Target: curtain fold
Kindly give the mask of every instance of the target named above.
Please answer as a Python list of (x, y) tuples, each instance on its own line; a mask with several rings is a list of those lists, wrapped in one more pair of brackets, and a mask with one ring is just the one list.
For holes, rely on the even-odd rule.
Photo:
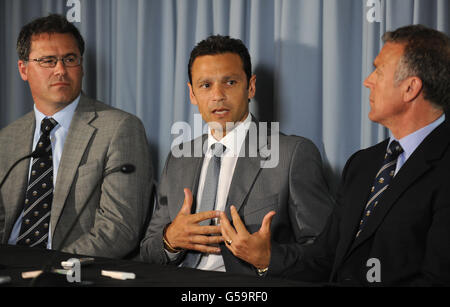
[[(381, 36), (384, 32), (412, 23), (421, 23), (449, 34), (450, 1), (443, 0), (190, 0), (81, 0), (81, 22), (75, 23), (86, 40), (83, 89), (88, 95), (136, 115), (143, 120), (152, 149), (157, 179), (176, 136), (170, 133), (173, 122), (183, 121), (192, 125), (197, 109), (189, 100), (187, 68), (190, 52), (197, 42), (212, 34), (220, 34), (242, 39), (251, 53), (254, 72), (257, 76), (257, 94), (250, 106), (253, 113), (262, 121), (279, 121), (281, 130), (287, 134), (301, 135), (312, 139), (319, 149), (329, 171), (328, 175), (331, 188), (335, 187), (344, 164), (353, 152), (372, 145), (387, 137), (388, 130), (366, 118), (369, 111), (369, 91), (361, 84), (372, 70), (372, 63), (382, 46)], [(32, 99), (27, 84), (21, 80), (17, 70), (16, 40), (21, 27), (32, 19), (50, 13), (66, 14), (70, 8), (65, 0), (2, 0), (0, 4), (0, 56), (3, 66), (0, 75), (0, 129), (32, 109)], [(366, 15), (376, 1), (380, 4), (381, 22), (369, 22)]]

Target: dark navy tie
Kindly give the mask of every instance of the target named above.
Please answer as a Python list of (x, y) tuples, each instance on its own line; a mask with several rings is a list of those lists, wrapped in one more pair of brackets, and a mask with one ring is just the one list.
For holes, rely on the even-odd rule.
[(362, 217), (360, 222), (359, 229), (356, 235), (358, 237), (363, 229), (366, 222), (375, 209), (379, 202), (383, 194), (387, 189), (391, 180), (394, 176), (398, 157), (403, 151), (402, 147), (396, 140), (392, 141), (387, 150), (382, 166), (376, 175), (374, 183), (371, 188), (368, 202), (367, 203)]
[(52, 149), (50, 137), (50, 133), (58, 123), (53, 118), (46, 118), (42, 121), (41, 128), (41, 135), (35, 150), (41, 150), (41, 156), (32, 160), (31, 172), (26, 193), (24, 208), (20, 233), (16, 244), (34, 247), (39, 247), (46, 248), (48, 239), (51, 208), (53, 197), (53, 172)]

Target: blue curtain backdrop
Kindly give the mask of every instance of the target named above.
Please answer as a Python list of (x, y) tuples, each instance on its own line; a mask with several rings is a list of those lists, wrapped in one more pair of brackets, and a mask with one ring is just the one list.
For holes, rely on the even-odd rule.
[(69, 14), (74, 4), (80, 3), (80, 22), (74, 22), (86, 40), (87, 48), (84, 60), (85, 73), (83, 87), (85, 93), (106, 103), (137, 115), (144, 123), (151, 146), (158, 177), (176, 134), (171, 136), (171, 125), (178, 120), (192, 123), (197, 109), (189, 103), (187, 66), (190, 52), (197, 42), (212, 34), (220, 34), (242, 39), (251, 53), (254, 72), (257, 76), (257, 93), (250, 110), (262, 121), (279, 121), (283, 133), (300, 135), (310, 138), (317, 145), (328, 168), (327, 174), (331, 188), (335, 189), (340, 173), (346, 161), (353, 152), (372, 145), (387, 137), (389, 132), (380, 125), (371, 123), (367, 116), (369, 109), (369, 91), (361, 85), (372, 69), (372, 62), (382, 46), (381, 36), (385, 31), (409, 24), (421, 23), (449, 34), (450, 1), (446, 0), (77, 0), (0, 0), (0, 57), (1, 61), (0, 80), (0, 129), (32, 109), (32, 100), (28, 86), (21, 80), (17, 70), (16, 39), (22, 25), (35, 18), (53, 13)]

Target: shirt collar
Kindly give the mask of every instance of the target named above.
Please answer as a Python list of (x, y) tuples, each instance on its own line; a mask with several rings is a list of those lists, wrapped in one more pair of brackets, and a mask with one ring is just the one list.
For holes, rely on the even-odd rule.
[(445, 114), (444, 114), (433, 122), (426, 126), (398, 140), (395, 137), (391, 136), (389, 141), (388, 148), (392, 141), (397, 140), (400, 144), (404, 150), (403, 154), (405, 158), (405, 162), (409, 158), (416, 149), (429, 134), (442, 123), (444, 122), (445, 118)]
[(227, 135), (219, 141), (214, 138), (211, 132), (211, 128), (208, 129), (208, 148), (207, 155), (211, 157), (211, 146), (216, 143), (222, 143), (226, 147), (225, 156), (238, 156), (242, 145), (244, 141), (252, 121), (252, 117), (249, 113), (244, 121), (238, 124), (234, 129), (227, 133)]
[(36, 127), (40, 129), (40, 126), (43, 119), (46, 118), (50, 117), (56, 120), (58, 123), (57, 127), (61, 126), (64, 130), (69, 130), (70, 124), (76, 109), (79, 103), (81, 95), (81, 92), (80, 95), (71, 103), (63, 109), (52, 116), (47, 116), (40, 112), (36, 107), (36, 105), (34, 105), (34, 110), (36, 121)]

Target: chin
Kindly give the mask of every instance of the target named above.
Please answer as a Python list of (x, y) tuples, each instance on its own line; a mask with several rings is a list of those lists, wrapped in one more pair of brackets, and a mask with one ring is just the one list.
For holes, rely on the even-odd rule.
[(74, 95), (62, 95), (58, 97), (56, 97), (54, 101), (57, 103), (66, 104), (70, 103), (76, 99), (74, 98), (78, 97)]
[(368, 118), (373, 122), (377, 123), (382, 124), (381, 122), (381, 118), (380, 117), (375, 115), (376, 114), (369, 113)]

